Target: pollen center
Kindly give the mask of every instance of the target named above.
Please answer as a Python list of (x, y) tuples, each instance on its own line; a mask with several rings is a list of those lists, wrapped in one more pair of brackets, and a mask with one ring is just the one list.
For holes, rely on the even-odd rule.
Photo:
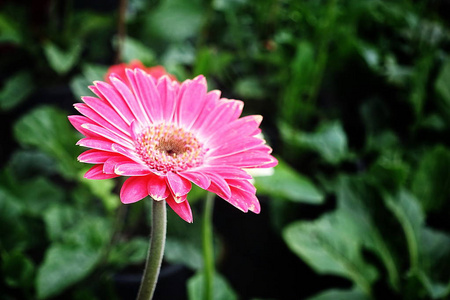
[(204, 155), (203, 145), (197, 140), (194, 134), (172, 124), (162, 124), (148, 127), (139, 134), (136, 141), (136, 152), (141, 158), (151, 169), (164, 173), (172, 171), (179, 171), (198, 166), (202, 164)]

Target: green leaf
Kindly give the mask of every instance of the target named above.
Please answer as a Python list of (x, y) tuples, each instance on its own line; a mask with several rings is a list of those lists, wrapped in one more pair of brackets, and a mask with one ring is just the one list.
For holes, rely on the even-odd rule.
[(324, 200), (324, 196), (322, 192), (316, 188), (314, 184), (306, 177), (298, 173), (281, 160), (278, 157), (279, 163), (274, 169), (274, 174), (270, 176), (255, 177), (255, 186), (257, 187), (258, 193), (282, 197), (295, 202), (299, 202), (315, 204), (321, 204)]
[(330, 289), (332, 290), (327, 290), (309, 298), (306, 300), (367, 300), (371, 299), (370, 297), (358, 290), (356, 289), (348, 290)]
[(281, 133), (285, 141), (304, 149), (308, 149), (319, 153), (324, 160), (332, 164), (336, 164), (340, 162), (348, 156), (347, 139), (346, 135), (340, 122), (336, 121), (335, 122), (323, 123), (320, 125), (314, 133), (297, 132), (285, 125), (280, 126)]
[[(46, 218), (46, 222), (53, 222), (46, 227), (56, 226), (50, 230), (53, 237), (57, 235), (61, 237), (62, 241), (53, 243), (47, 251), (43, 263), (39, 268), (36, 283), (37, 294), (39, 299), (44, 299), (58, 294), (68, 287), (83, 279), (93, 271), (96, 265), (102, 257), (102, 250), (107, 244), (111, 237), (111, 226), (104, 218), (87, 215), (70, 220), (66, 223), (63, 219), (66, 216), (71, 215), (70, 208), (61, 207), (57, 209), (56, 214), (62, 214), (56, 218), (56, 223), (52, 220), (56, 217)], [(80, 215), (81, 212), (73, 214)]]
[[(225, 279), (224, 277), (217, 273), (215, 273), (213, 285), (213, 300), (236, 300), (238, 299), (236, 294)], [(188, 298), (191, 300), (204, 299), (203, 294), (204, 290), (203, 286), (204, 284), (204, 280), (203, 273), (199, 272), (194, 276), (190, 278), (187, 284), (188, 294)]]
[(339, 212), (343, 214), (349, 221), (353, 222), (353, 225), (357, 231), (358, 237), (367, 248), (373, 250), (381, 259), (385, 266), (388, 273), (390, 285), (397, 290), (400, 288), (399, 283), (399, 273), (395, 258), (378, 227), (376, 220), (371, 213), (372, 209), (371, 205), (377, 205), (378, 199), (370, 199), (373, 191), (367, 188), (361, 180), (355, 179), (351, 179), (347, 177), (341, 177), (338, 181), (336, 190)]
[(390, 190), (395, 190), (402, 186), (404, 186), (408, 177), (409, 173), (409, 165), (403, 161), (400, 154), (394, 151), (387, 151), (378, 158), (376, 162), (371, 165), (370, 170), (368, 174), (373, 183), (380, 187)]
[(2, 260), (2, 270), (4, 282), (9, 286), (12, 287), (24, 289), (29, 289), (32, 285), (33, 276), (34, 276), (35, 267), (31, 259), (25, 255), (20, 251), (16, 250), (9, 253), (4, 251), (1, 256)]
[(71, 70), (77, 62), (81, 54), (82, 46), (78, 43), (73, 43), (70, 48), (66, 51), (61, 49), (51, 42), (46, 42), (43, 46), (46, 57), (49, 63), (53, 70), (60, 74), (64, 74)]
[(55, 205), (43, 211), (44, 220), (46, 227), (47, 234), (50, 240), (55, 242), (63, 240), (67, 230), (74, 226), (75, 223), (83, 216), (82, 212), (77, 210), (71, 206)]
[(412, 191), (417, 197), (425, 211), (437, 211), (442, 210), (450, 194), (450, 151), (442, 146), (438, 146), (427, 152), (422, 158), (412, 181)]
[(434, 299), (442, 299), (450, 294), (450, 270), (448, 267), (448, 263), (450, 260), (450, 235), (434, 230), (426, 228), (423, 228), (421, 233), (420, 248), (420, 260), (421, 270), (418, 275), (419, 279), (427, 290), (429, 295)]
[(0, 43), (4, 43), (21, 44), (23, 40), (22, 33), (22, 29), (19, 22), (9, 17), (4, 14), (0, 14)]
[(182, 0), (164, 0), (154, 11), (154, 12), (148, 15), (147, 23), (153, 34), (169, 41), (182, 41), (190, 37), (196, 36), (199, 32), (205, 16), (203, 7), (199, 1), (191, 1), (187, 2)]
[(7, 79), (0, 93), (0, 110), (6, 111), (11, 109), (15, 107), (25, 100), (33, 91), (35, 89), (32, 77), (28, 72), (23, 71), (16, 74)]
[(187, 239), (175, 238), (167, 237), (164, 255), (164, 259), (170, 262), (175, 264), (180, 263), (194, 270), (198, 270), (203, 267), (203, 263), (202, 250), (197, 243), (193, 243), (192, 241)]
[(39, 267), (36, 283), (37, 295), (39, 299), (44, 299), (58, 294), (68, 287), (87, 276), (94, 268), (96, 264), (101, 258), (101, 252), (97, 249), (92, 249), (79, 245), (74, 246), (66, 244), (54, 244), (47, 250), (43, 264)]
[(83, 177), (83, 174), (88, 170), (83, 170), (79, 175), (81, 182), (85, 184), (93, 194), (101, 200), (106, 210), (111, 213), (115, 211), (121, 204), (119, 197), (114, 191), (116, 186), (117, 182), (113, 180), (90, 180)]
[(80, 101), (82, 96), (94, 96), (93, 92), (87, 87), (93, 84), (92, 83), (92, 82), (87, 79), (86, 78), (86, 77), (80, 74), (75, 76), (71, 79), (70, 84), (71, 91), (77, 101)]
[(5, 187), (1, 186), (2, 182), (0, 180), (0, 226), (1, 248), (6, 250), (15, 249), (24, 249), (30, 244), (28, 229), (23, 217), (24, 207), (20, 200), (8, 191)]
[(123, 61), (130, 62), (136, 59), (141, 61), (144, 65), (149, 66), (155, 63), (155, 55), (153, 51), (138, 40), (134, 39), (130, 37), (126, 37), (124, 41), (122, 57)]
[(410, 258), (410, 265), (412, 273), (419, 271), (419, 244), (421, 228), (424, 222), (424, 215), (420, 205), (416, 198), (406, 190), (402, 189), (394, 196), (386, 194), (384, 198), (386, 205), (391, 211), (397, 219), (401, 226), (405, 234)]
[(108, 262), (120, 268), (124, 267), (130, 264), (139, 264), (144, 262), (146, 258), (148, 250), (149, 244), (148, 238), (137, 237), (130, 240), (125, 241), (121, 241), (113, 246), (110, 252)]
[(78, 133), (73, 129), (67, 119), (67, 115), (53, 107), (43, 106), (35, 109), (21, 118), (14, 126), (14, 134), (19, 143), (23, 146), (31, 146), (36, 147), (56, 160), (62, 175), (68, 178), (77, 178), (78, 171), (81, 166), (75, 159), (81, 151), (79, 147), (75, 145), (79, 137)]
[(288, 226), (283, 232), (283, 237), (289, 248), (317, 272), (321, 274), (332, 274), (346, 277), (352, 280), (367, 294), (371, 294), (371, 285), (377, 277), (377, 272), (375, 268), (364, 261), (361, 254), (361, 249), (362, 243), (359, 237), (357, 225), (350, 221), (346, 215), (342, 213), (337, 212), (325, 215), (319, 219), (313, 222), (308, 222), (298, 221)]
[(444, 111), (448, 114), (446, 115), (450, 114), (450, 59), (447, 59), (447, 60), (443, 65), (436, 81), (435, 82), (435, 88), (436, 92), (440, 95), (441, 99), (439, 103)]

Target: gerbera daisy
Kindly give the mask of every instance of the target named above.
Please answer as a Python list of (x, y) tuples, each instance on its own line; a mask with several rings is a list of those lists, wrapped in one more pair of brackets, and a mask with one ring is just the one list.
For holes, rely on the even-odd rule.
[(206, 79), (202, 76), (179, 83), (164, 75), (158, 79), (139, 68), (126, 70), (126, 80), (113, 73), (109, 78), (110, 83), (96, 81), (90, 88), (98, 97), (82, 97), (83, 103), (78, 103), (73, 106), (83, 115), (68, 116), (73, 126), (85, 136), (76, 144), (93, 149), (84, 152), (77, 159), (82, 162), (95, 164), (84, 176), (89, 179), (105, 179), (120, 176), (129, 176), (122, 186), (120, 193), (121, 201), (126, 204), (138, 201), (149, 195), (156, 201), (166, 201), (173, 210), (188, 223), (193, 221), (192, 213), (186, 197), (191, 188), (191, 182), (206, 190), (216, 194), (244, 212), (250, 211), (260, 213), (260, 205), (256, 196), (256, 189), (250, 182), (251, 177), (243, 168), (266, 168), (276, 166), (277, 160), (270, 155), (271, 151), (263, 139), (257, 136), (261, 131), (259, 127), (263, 117), (256, 115), (240, 117), (243, 107), (243, 101), (221, 98), (221, 94), (218, 90), (207, 92)]
[(159, 65), (151, 67), (147, 67), (143, 65), (143, 63), (139, 60), (133, 60), (129, 63), (122, 63), (114, 65), (108, 68), (104, 78), (106, 82), (111, 84), (109, 77), (114, 74), (128, 85), (130, 85), (126, 73), (126, 69), (141, 69), (156, 79), (158, 79), (166, 74), (172, 80), (177, 80), (175, 76), (171, 74), (167, 73), (164, 67)]

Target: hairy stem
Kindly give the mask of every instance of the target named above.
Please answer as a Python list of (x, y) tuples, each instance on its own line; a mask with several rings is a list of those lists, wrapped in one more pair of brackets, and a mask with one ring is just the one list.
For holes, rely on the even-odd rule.
[(166, 201), (158, 201), (152, 200), (152, 225), (149, 250), (147, 256), (146, 264), (137, 299), (140, 300), (147, 300), (152, 299), (158, 278), (159, 273), (164, 252), (166, 233), (166, 225), (167, 221), (166, 214)]

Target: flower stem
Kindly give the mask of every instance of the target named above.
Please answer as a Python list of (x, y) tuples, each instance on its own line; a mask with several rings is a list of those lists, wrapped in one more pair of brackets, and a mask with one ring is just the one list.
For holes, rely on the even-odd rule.
[(212, 222), (212, 217), (214, 202), (214, 193), (208, 192), (205, 202), (204, 210), (203, 223), (203, 230), (202, 234), (203, 246), (204, 270), (204, 300), (212, 300), (213, 296), (214, 268), (214, 252), (213, 245)]
[(152, 200), (152, 225), (149, 250), (147, 256), (146, 264), (137, 299), (140, 300), (147, 300), (152, 299), (158, 278), (164, 251), (166, 232), (166, 201), (158, 201)]

